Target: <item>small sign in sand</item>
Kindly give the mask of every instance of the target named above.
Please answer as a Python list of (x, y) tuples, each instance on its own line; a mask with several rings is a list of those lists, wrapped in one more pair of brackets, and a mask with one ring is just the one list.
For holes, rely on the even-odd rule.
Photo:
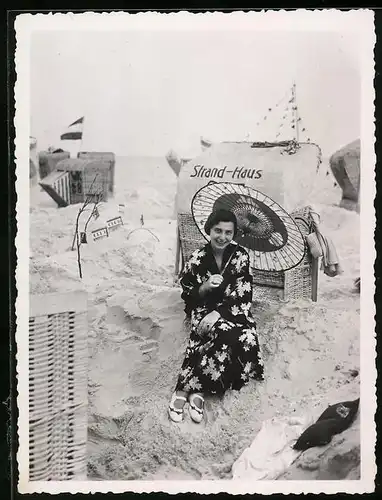
[(107, 227), (103, 227), (93, 231), (92, 232), (93, 241), (106, 237), (108, 237), (109, 233), (108, 234), (108, 229)]
[(116, 216), (118, 217), (115, 217), (106, 221), (106, 225), (108, 230), (112, 230), (116, 229), (120, 226), (123, 225), (123, 221), (121, 216)]

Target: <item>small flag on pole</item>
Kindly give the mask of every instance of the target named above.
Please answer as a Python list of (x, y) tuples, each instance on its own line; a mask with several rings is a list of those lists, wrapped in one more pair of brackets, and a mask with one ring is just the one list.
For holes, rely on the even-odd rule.
[(68, 126), (67, 130), (60, 136), (61, 141), (62, 140), (80, 140), (82, 139), (83, 129), (84, 117), (81, 117)]

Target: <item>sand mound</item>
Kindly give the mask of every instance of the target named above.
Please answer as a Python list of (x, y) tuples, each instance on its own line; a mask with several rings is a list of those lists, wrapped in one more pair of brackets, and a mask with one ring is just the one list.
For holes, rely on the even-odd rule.
[[(349, 398), (358, 393), (359, 354), (358, 337), (358, 319), (355, 295), (353, 309), (340, 310), (319, 304), (313, 306), (307, 302), (269, 306), (259, 303), (255, 309), (267, 373), (265, 383), (252, 382), (240, 392), (227, 393), (223, 399), (213, 398), (207, 401), (206, 420), (198, 427), (188, 419), (177, 427), (167, 419), (166, 409), (182, 358), (188, 334), (182, 322), (183, 305), (179, 289), (148, 288), (139, 292), (139, 300), (119, 292), (108, 299), (103, 331), (113, 331), (116, 338), (114, 342), (109, 335), (105, 349), (99, 347), (106, 339), (96, 341), (98, 348), (92, 360), (91, 381), (101, 386), (92, 399), (90, 475), (107, 479), (150, 479), (161, 476), (163, 469), (172, 468), (197, 478), (230, 478), (232, 464), (250, 443), (264, 420), (273, 416), (301, 414), (316, 416), (329, 404), (337, 402), (341, 396)], [(316, 459), (323, 452), (310, 450), (308, 455)], [(352, 325), (344, 335), (342, 326), (344, 321)], [(316, 368), (302, 371), (301, 366)]]
[[(88, 226), (87, 237), (88, 243), (81, 245), (81, 263), (83, 278), (82, 282), (90, 291), (98, 284), (112, 279), (124, 277), (137, 277), (142, 281), (160, 284), (167, 284), (173, 281), (176, 225), (172, 219), (162, 219), (146, 220), (144, 227), (137, 223), (131, 222), (123, 213), (124, 225), (110, 232), (109, 237), (93, 241), (91, 231), (104, 226), (109, 218), (119, 216), (118, 205), (105, 205), (100, 207), (100, 217), (96, 220), (91, 220)], [(79, 279), (78, 260), (76, 247), (71, 251), (76, 218), (80, 205), (72, 205), (62, 209), (48, 208), (39, 210), (33, 208), (30, 215), (31, 225), (30, 236), (31, 268), (31, 292), (38, 293), (38, 289), (53, 290), (49, 283), (55, 287), (55, 291), (67, 290), (66, 281), (72, 282)], [(81, 217), (79, 228), (83, 228), (90, 212), (86, 212)]]

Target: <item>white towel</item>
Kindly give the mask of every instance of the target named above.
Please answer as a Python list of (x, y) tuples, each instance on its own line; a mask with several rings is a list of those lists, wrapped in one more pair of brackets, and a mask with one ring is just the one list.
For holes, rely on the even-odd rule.
[(295, 442), (302, 433), (312, 422), (308, 417), (275, 417), (275, 418), (265, 421), (252, 443), (235, 462), (232, 467), (233, 479), (258, 480), (274, 480), (290, 466), (301, 453), (301, 451), (296, 451), (292, 447)]

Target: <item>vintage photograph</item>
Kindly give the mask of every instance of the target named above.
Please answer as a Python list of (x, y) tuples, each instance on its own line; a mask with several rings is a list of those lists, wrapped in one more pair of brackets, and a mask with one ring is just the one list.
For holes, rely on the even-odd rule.
[(16, 19), (16, 146), (18, 222), (17, 318), (19, 437), (19, 492), (97, 491), (294, 492), (372, 492), (375, 472), (374, 443), (374, 242), (373, 13), (365, 10), (195, 14), (22, 14)]

